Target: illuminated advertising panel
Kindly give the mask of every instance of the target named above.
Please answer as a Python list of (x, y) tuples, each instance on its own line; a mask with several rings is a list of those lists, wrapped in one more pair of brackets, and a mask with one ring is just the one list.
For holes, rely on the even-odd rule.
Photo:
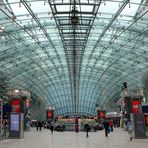
[(48, 111), (47, 115), (48, 113), (48, 118), (51, 118), (52, 116), (52, 111)]
[(20, 105), (21, 107), (20, 99), (13, 99), (11, 103), (12, 108), (12, 112), (14, 112), (19, 113), (20, 111)]
[(136, 113), (140, 112), (140, 100), (132, 100), (132, 113)]
[(46, 110), (46, 116), (47, 120), (53, 119), (53, 114), (54, 110)]
[(105, 118), (105, 112), (104, 111), (100, 111), (100, 118)]

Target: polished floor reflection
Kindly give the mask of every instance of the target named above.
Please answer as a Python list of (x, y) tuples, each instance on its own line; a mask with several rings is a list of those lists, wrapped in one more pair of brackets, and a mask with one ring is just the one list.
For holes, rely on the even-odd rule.
[(4, 140), (0, 142), (0, 148), (127, 148), (125, 147), (132, 148), (146, 148), (148, 145), (148, 139), (134, 139), (130, 142), (128, 133), (119, 128), (115, 128), (113, 132), (108, 135), (110, 136), (106, 138), (104, 135), (104, 131), (93, 132), (89, 133), (89, 137), (87, 138), (86, 139), (86, 134), (83, 132), (76, 133), (74, 132), (54, 132), (53, 134), (48, 130), (36, 131), (36, 129), (31, 129), (31, 131), (25, 132), (25, 137), (22, 139), (10, 139)]

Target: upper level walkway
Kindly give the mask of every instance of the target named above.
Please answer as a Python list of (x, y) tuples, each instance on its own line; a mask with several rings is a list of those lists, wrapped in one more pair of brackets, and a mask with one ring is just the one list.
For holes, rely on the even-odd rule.
[(115, 128), (113, 132), (109, 134), (109, 137), (105, 137), (104, 132), (105, 131), (91, 132), (90, 131), (89, 136), (87, 139), (85, 132), (81, 132), (77, 133), (73, 132), (55, 132), (51, 134), (50, 130), (44, 129), (40, 132), (40, 131), (37, 132), (35, 128), (30, 130), (32, 131), (25, 132), (24, 138), (20, 139), (10, 139), (4, 140), (0, 142), (0, 148), (147, 148), (148, 146), (148, 139), (134, 139), (130, 142), (128, 133), (119, 128)]

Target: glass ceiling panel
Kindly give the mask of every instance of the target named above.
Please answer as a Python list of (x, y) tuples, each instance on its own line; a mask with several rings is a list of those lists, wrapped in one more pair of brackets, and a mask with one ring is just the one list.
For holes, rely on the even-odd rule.
[(57, 11), (60, 12), (64, 12), (70, 10), (70, 6), (68, 5), (57, 5), (56, 8)]
[(93, 6), (85, 5), (81, 5), (80, 7), (76, 5), (78, 9), (78, 11), (87, 12), (92, 12), (93, 10)]
[[(99, 9), (99, 12), (102, 13), (114, 13), (112, 14), (116, 13), (119, 7), (120, 2), (119, 4), (119, 2), (115, 2), (105, 1), (107, 2), (103, 2), (105, 3), (101, 5)], [(114, 7), (111, 7), (112, 6)]]
[[(16, 16), (19, 15), (25, 15), (23, 14), (27, 15), (28, 14), (29, 16), (29, 12), (26, 10), (25, 6), (21, 5), (21, 8), (19, 5), (19, 0), (17, 3), (13, 3), (11, 4), (11, 8), (14, 13)], [(8, 5), (7, 8), (9, 9)], [(7, 4), (7, 3), (6, 2), (6, 4)]]
[[(137, 1), (133, 0), (130, 0), (130, 2), (124, 9), (121, 13), (121, 15), (129, 15), (133, 17), (135, 16), (137, 12), (139, 7), (139, 2), (140, 4), (142, 0), (135, 0)], [(124, 18), (123, 17), (123, 19), (124, 19)]]

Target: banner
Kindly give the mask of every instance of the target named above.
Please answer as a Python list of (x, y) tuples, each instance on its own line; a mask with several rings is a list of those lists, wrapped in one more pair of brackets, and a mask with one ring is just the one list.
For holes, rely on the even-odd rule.
[(121, 107), (124, 108), (125, 108), (126, 104), (125, 99), (124, 99), (122, 100), (121, 101)]
[(30, 99), (26, 99), (26, 107), (29, 108), (30, 106)]

